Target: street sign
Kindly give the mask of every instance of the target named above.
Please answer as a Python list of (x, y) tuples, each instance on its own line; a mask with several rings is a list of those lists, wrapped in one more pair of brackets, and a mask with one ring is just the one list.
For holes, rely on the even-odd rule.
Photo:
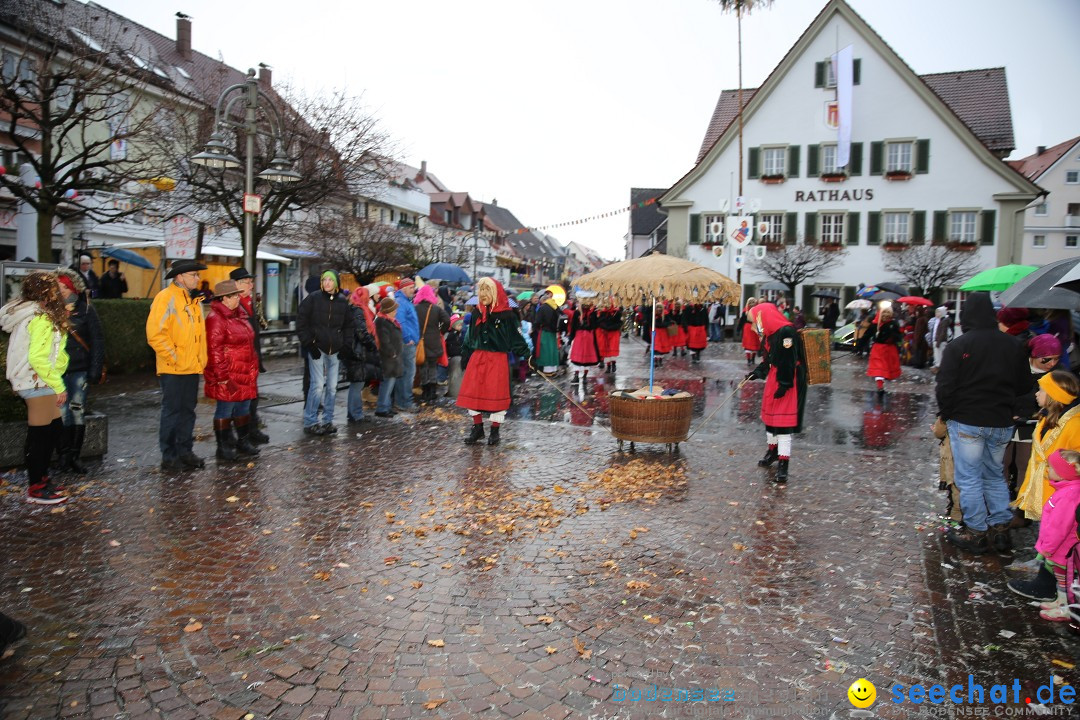
[(166, 221), (164, 228), (165, 250), (165, 257), (172, 259), (195, 259), (195, 250), (197, 229), (195, 224), (188, 216), (178, 215)]
[(245, 193), (243, 197), (243, 210), (245, 213), (258, 214), (261, 212), (261, 196), (257, 194), (251, 194)]

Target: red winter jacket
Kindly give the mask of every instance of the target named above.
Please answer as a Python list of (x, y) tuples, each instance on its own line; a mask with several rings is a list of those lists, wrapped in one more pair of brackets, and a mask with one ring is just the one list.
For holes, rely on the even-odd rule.
[(230, 310), (219, 300), (213, 300), (206, 321), (207, 345), (207, 362), (204, 372), (204, 390), (206, 396), (215, 400), (232, 402), (256, 398), (257, 393), (258, 360), (254, 350), (254, 332), (242, 307)]

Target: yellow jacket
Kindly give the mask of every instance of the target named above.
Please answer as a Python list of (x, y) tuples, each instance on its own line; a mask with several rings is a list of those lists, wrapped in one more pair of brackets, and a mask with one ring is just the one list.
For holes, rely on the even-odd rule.
[(204, 317), (199, 298), (193, 299), (191, 294), (173, 282), (155, 296), (146, 324), (146, 335), (148, 343), (156, 352), (156, 368), (158, 374), (202, 374), (207, 361), (206, 337)]
[(1027, 519), (1040, 520), (1044, 504), (1055, 491), (1050, 484), (1047, 458), (1058, 449), (1080, 450), (1080, 407), (1074, 407), (1063, 415), (1057, 427), (1049, 429), (1044, 434), (1045, 418), (1038, 422), (1032, 441), (1032, 449), (1023, 484), (1019, 490), (1014, 505), (1025, 511)]

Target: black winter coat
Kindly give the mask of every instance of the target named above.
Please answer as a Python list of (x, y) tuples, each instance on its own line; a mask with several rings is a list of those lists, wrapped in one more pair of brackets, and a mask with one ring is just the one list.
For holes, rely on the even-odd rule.
[(383, 317), (376, 317), (375, 324), (381, 363), (381, 372), (385, 378), (397, 378), (403, 376), (403, 338), (402, 329), (393, 321)]
[(989, 293), (975, 291), (964, 301), (961, 314), (962, 335), (952, 341), (945, 347), (936, 381), (936, 391), (939, 413), (943, 419), (980, 427), (1012, 427), (1021, 397), (1030, 391), (1031, 375), (1026, 349), (1019, 340), (1000, 331)]
[(381, 358), (374, 337), (368, 332), (366, 320), (362, 309), (350, 304), (353, 329), (352, 342), (348, 344), (344, 355), (348, 382), (362, 382), (382, 380), (381, 365)]
[[(101, 380), (105, 356), (105, 343), (100, 321), (95, 309), (87, 300), (84, 293), (78, 297), (74, 310), (69, 317), (71, 329), (67, 339), (66, 350), (69, 357), (69, 363), (65, 374), (76, 372), (87, 372), (89, 384), (98, 384)], [(76, 339), (76, 335), (87, 345), (87, 349)]]
[(443, 353), (442, 340), (442, 334), (449, 329), (449, 317), (441, 305), (433, 304), (425, 300), (415, 305), (416, 312), (424, 346), (425, 359), (430, 361), (441, 357)]
[(348, 301), (340, 293), (328, 294), (322, 289), (307, 296), (299, 306), (297, 320), (297, 330), (300, 344), (310, 351), (314, 348), (323, 353), (338, 353), (346, 345), (346, 338), (351, 339), (353, 334), (353, 322)]

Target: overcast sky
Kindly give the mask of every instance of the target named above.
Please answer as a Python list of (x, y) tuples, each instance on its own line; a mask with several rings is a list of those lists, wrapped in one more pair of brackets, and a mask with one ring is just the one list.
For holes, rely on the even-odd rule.
[[(243, 70), (263, 62), (273, 66), (274, 77), (313, 90), (344, 87), (363, 96), (399, 145), (403, 161), (419, 167), (421, 160), (451, 188), (510, 209), (527, 225), (542, 226), (625, 208), (631, 187), (668, 187), (691, 168), (720, 90), (738, 87), (735, 17), (722, 14), (715, 0), (307, 0), (262, 0), (258, 3), (215, 0), (100, 0), (100, 4), (173, 38), (176, 10), (193, 16), (193, 48)], [(1007, 69), (1018, 157), (1080, 134), (1080, 95), (1074, 81), (1080, 71), (1080, 0), (850, 0), (850, 4), (918, 74), (999, 66)], [(745, 87), (760, 85), (824, 5), (824, 0), (776, 0), (771, 8), (755, 12), (743, 22)], [(608, 257), (621, 257), (628, 214), (548, 231), (564, 243), (575, 239)]]

